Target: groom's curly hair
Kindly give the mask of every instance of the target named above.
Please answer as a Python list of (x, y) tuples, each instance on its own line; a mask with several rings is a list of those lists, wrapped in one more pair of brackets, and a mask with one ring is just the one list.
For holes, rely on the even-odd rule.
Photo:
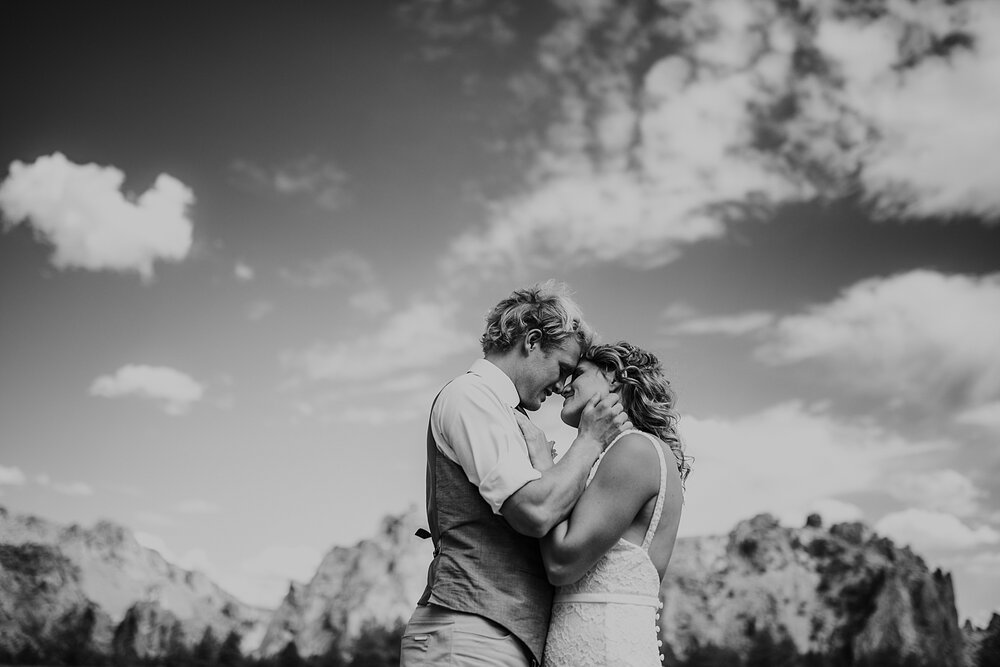
[(581, 359), (590, 361), (603, 371), (612, 374), (620, 386), (619, 392), (622, 404), (630, 420), (635, 428), (654, 435), (668, 445), (674, 453), (682, 482), (686, 480), (691, 470), (692, 457), (685, 453), (685, 446), (676, 428), (679, 416), (675, 408), (676, 397), (669, 381), (665, 376), (660, 362), (655, 355), (623, 341), (617, 343), (594, 345), (586, 350)]
[(486, 329), (480, 340), (484, 354), (495, 352), (503, 353), (510, 349), (531, 330), (536, 329), (542, 333), (540, 345), (546, 351), (561, 344), (570, 337), (575, 337), (584, 351), (593, 343), (594, 332), (583, 320), (581, 309), (570, 296), (569, 288), (563, 283), (549, 280), (526, 288), (516, 290), (508, 297), (497, 304), (486, 316)]

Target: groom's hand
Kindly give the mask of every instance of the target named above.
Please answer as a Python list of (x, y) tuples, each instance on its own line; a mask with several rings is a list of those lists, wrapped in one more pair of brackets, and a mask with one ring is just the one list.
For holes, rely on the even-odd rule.
[(579, 429), (579, 435), (601, 442), (602, 448), (606, 448), (620, 433), (633, 427), (621, 404), (619, 395), (613, 392), (603, 396), (595, 395), (589, 400), (582, 413)]

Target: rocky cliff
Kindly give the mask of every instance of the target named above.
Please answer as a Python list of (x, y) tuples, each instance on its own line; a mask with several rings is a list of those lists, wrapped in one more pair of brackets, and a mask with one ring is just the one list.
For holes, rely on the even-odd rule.
[[(14, 517), (0, 510), (0, 647), (13, 654), (40, 641), (66, 642), (86, 638), (89, 647), (142, 656), (164, 655), (180, 640), (190, 647), (209, 626), (217, 639), (234, 630), (245, 636), (263, 636), (259, 644), (242, 646), (260, 656), (276, 656), (293, 643), (299, 655), (348, 654), (367, 625), (391, 627), (407, 619), (423, 588), (432, 545), (413, 534), (426, 521), (416, 506), (404, 514), (385, 518), (373, 536), (350, 547), (333, 547), (309, 583), (292, 585), (281, 606), (272, 615), (240, 604), (201, 575), (179, 569), (138, 544), (126, 529), (102, 523), (91, 529), (61, 527), (32, 517)], [(950, 575), (929, 569), (919, 556), (879, 536), (859, 522), (824, 527), (815, 515), (803, 528), (785, 527), (766, 514), (739, 523), (728, 535), (680, 539), (660, 592), (665, 604), (661, 620), (663, 648), (679, 662), (693, 661), (712, 647), (760, 665), (761, 646), (818, 658), (808, 664), (885, 664), (885, 658), (938, 667), (980, 667), (1000, 650), (1000, 615), (985, 629), (958, 626)]]
[[(680, 539), (660, 593), (665, 603), (660, 624), (666, 651), (685, 661), (701, 647), (716, 646), (746, 657), (762, 637), (793, 647), (797, 654), (829, 657), (835, 663), (848, 664), (887, 655), (912, 658), (935, 667), (962, 667), (965, 640), (958, 624), (950, 575), (929, 570), (919, 556), (876, 535), (862, 523), (841, 524), (825, 529), (817, 516), (802, 528), (784, 527), (767, 514), (739, 523), (728, 536)], [(332, 549), (309, 585), (293, 588), (273, 618), (260, 649), (269, 656), (293, 641), (302, 655), (322, 654), (335, 642), (347, 643), (368, 620), (387, 626), (407, 618), (422, 589), (432, 546), (414, 536), (414, 530), (425, 523), (421, 511), (415, 510), (385, 521), (376, 536), (353, 547)]]
[[(158, 552), (141, 546), (129, 530), (106, 521), (87, 529), (77, 525), (63, 526), (31, 516), (15, 515), (0, 507), (0, 639), (0, 648), (14, 655), (30, 641), (43, 644), (53, 639), (56, 629), (75, 628), (99, 652), (110, 652), (112, 641), (129, 643), (130, 652), (141, 657), (159, 654), (167, 636), (182, 637), (186, 645), (193, 645), (209, 627), (218, 638), (234, 631), (246, 638), (260, 637), (271, 612), (247, 606), (217, 586), (201, 573), (184, 570), (166, 561)], [(127, 632), (117, 632), (125, 622)]]
[(763, 632), (776, 641), (790, 640), (798, 653), (834, 656), (847, 664), (881, 655), (910, 656), (937, 667), (960, 667), (963, 663), (963, 637), (958, 622), (950, 576), (939, 571), (931, 572), (916, 554), (874, 534), (861, 523), (840, 524), (824, 530), (817, 517), (801, 529), (782, 527), (773, 517), (762, 515), (738, 524), (728, 536), (680, 540), (660, 592), (665, 605), (661, 624), (664, 642), (682, 659), (699, 646), (712, 645), (729, 648), (745, 656)]
[(293, 641), (302, 656), (324, 654), (333, 647), (345, 649), (356, 639), (366, 624), (389, 627), (408, 617), (423, 589), (432, 551), (430, 540), (421, 540), (414, 535), (415, 529), (425, 524), (423, 510), (412, 507), (405, 514), (385, 518), (374, 536), (351, 547), (335, 547), (325, 556), (312, 580), (304, 585), (293, 585), (272, 618), (260, 647), (260, 653), (266, 656), (277, 653)]

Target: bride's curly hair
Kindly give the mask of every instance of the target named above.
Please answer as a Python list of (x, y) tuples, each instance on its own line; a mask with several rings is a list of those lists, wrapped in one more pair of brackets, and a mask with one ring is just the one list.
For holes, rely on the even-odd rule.
[(678, 414), (675, 408), (675, 394), (663, 372), (661, 364), (655, 355), (623, 341), (617, 343), (593, 345), (581, 357), (591, 362), (602, 370), (613, 374), (614, 378), (621, 386), (619, 390), (623, 407), (634, 427), (658, 437), (670, 447), (676, 459), (682, 482), (686, 480), (691, 470), (692, 458), (685, 453), (685, 447), (676, 429)]

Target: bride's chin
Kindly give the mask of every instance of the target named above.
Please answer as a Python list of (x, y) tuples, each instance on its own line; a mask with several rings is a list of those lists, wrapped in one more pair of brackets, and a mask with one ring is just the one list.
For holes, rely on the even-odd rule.
[(577, 413), (566, 412), (564, 411), (560, 413), (560, 417), (563, 423), (570, 427), (577, 428), (579, 427), (580, 419), (581, 415)]

